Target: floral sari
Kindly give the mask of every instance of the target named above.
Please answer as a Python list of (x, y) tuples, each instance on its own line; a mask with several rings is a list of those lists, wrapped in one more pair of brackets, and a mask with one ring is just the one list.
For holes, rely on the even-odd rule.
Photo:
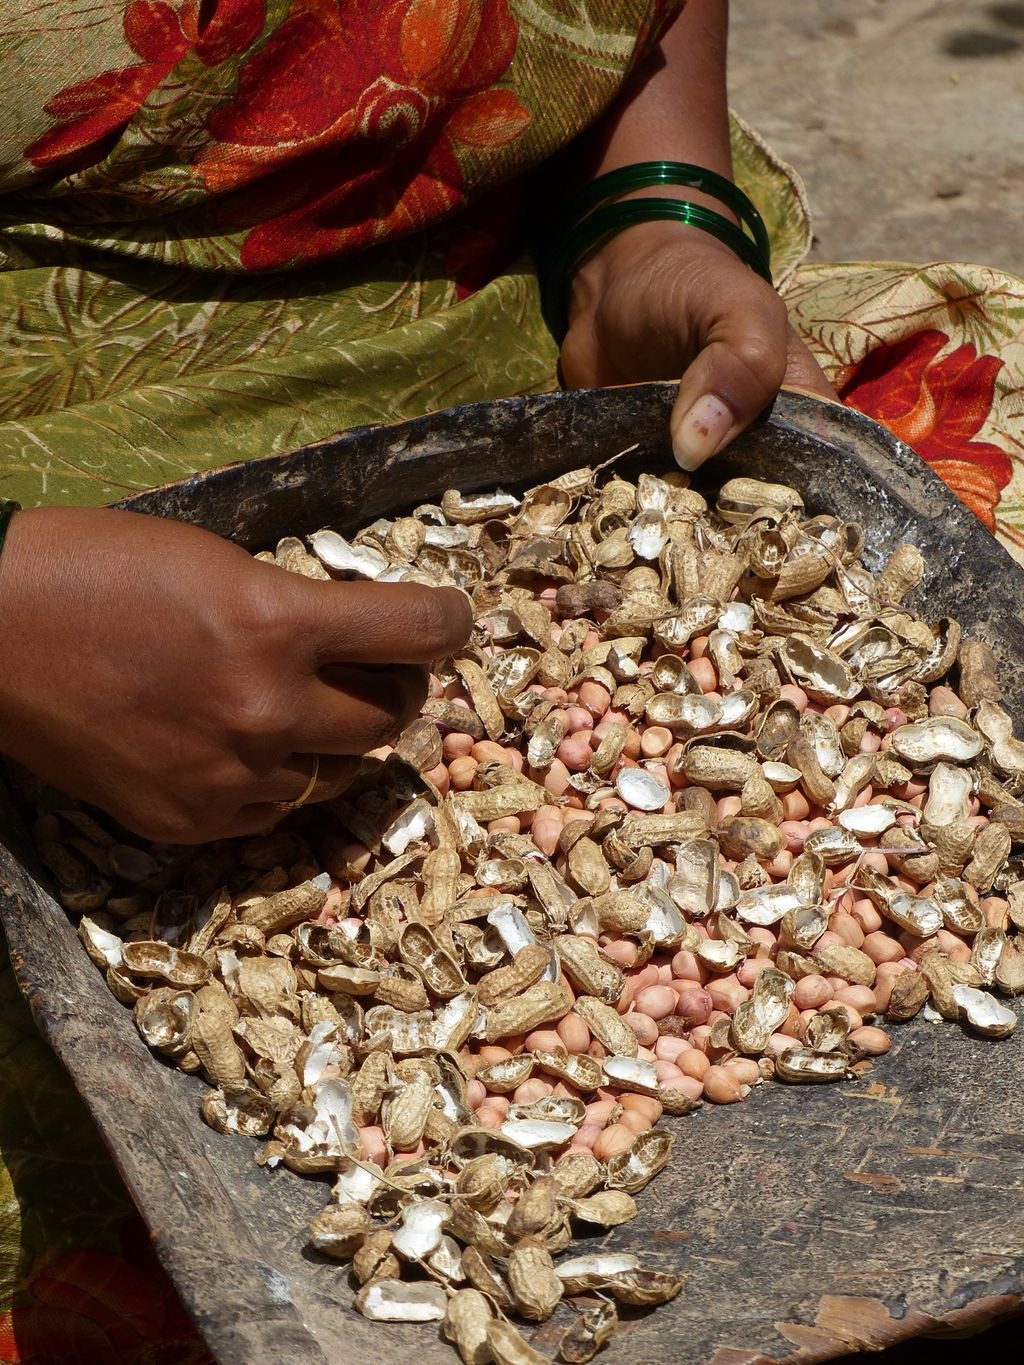
[[(35, 503), (96, 504), (230, 461), (285, 451), (357, 423), (399, 420), (451, 404), (555, 387), (557, 350), (541, 319), (525, 175), (565, 146), (609, 105), (679, 0), (79, 0), (0, 0), (0, 72), (19, 95), (0, 115), (0, 496)], [(801, 266), (811, 235), (800, 180), (737, 120), (732, 138), (737, 177), (759, 205), (771, 229), (777, 280), (796, 324), (847, 401), (885, 422), (916, 449), (1018, 557), (1024, 561), (1024, 281), (968, 265)], [(160, 1271), (108, 1156), (58, 1065), (36, 1034), (8, 967), (0, 968), (0, 1361), (188, 1365), (208, 1358)]]

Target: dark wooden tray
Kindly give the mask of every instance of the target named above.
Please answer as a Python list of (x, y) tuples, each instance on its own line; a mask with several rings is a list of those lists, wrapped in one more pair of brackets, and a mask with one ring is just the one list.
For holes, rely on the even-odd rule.
[[(836, 1088), (761, 1087), (746, 1104), (678, 1120), (676, 1159), (641, 1199), (641, 1217), (603, 1240), (688, 1275), (683, 1294), (667, 1308), (629, 1320), (602, 1360), (692, 1365), (822, 1361), (944, 1327), (975, 1327), (1021, 1306), (1024, 1286), (1024, 1030), (1005, 1044), (969, 1039), (952, 1026), (915, 1023), (898, 1029), (896, 1045), (868, 1077)], [(3, 919), (19, 980), (45, 1036), (69, 1071), (101, 1130), (185, 1303), (222, 1365), (298, 1365), (386, 1358), (418, 1365), (455, 1359), (432, 1328), (391, 1328), (367, 1323), (350, 1310), (347, 1274), (304, 1250), (304, 1223), (326, 1199), (327, 1187), (254, 1166), (251, 1143), (214, 1134), (197, 1117), (201, 1084), (156, 1062), (89, 962), (49, 887), (9, 802), (4, 800), (0, 877)], [(197, 522), (254, 549), (329, 523), (345, 529), (456, 487), (524, 485), (580, 463), (600, 461), (635, 443), (650, 470), (670, 463), (666, 435), (672, 385), (549, 395), (470, 406), (396, 426), (352, 431), (284, 457), (228, 468), (128, 500), (136, 510)], [(710, 481), (740, 472), (795, 483), (811, 507), (863, 521), (873, 567), (905, 539), (920, 545), (930, 569), (920, 595), (932, 617), (953, 614), (1001, 656), (1010, 710), (1024, 716), (1024, 631), (1018, 615), (1024, 574), (913, 453), (865, 417), (792, 393), (706, 474)], [(554, 1322), (537, 1331), (536, 1344), (551, 1348), (559, 1331)]]

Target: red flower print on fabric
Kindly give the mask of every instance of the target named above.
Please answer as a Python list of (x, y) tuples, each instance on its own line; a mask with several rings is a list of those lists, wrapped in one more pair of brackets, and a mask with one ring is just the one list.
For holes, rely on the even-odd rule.
[(993, 356), (979, 356), (973, 346), (965, 343), (939, 358), (951, 339), (938, 329), (929, 329), (874, 349), (846, 375), (839, 389), (844, 402), (883, 423), (930, 464), (933, 469), (990, 530), (995, 531), (995, 512), (1001, 491), (1009, 484), (1013, 470), (1008, 455), (993, 443), (975, 439), (992, 410), (996, 379), (1004, 362)]
[(45, 104), (44, 110), (58, 122), (25, 150), (24, 157), (38, 167), (63, 176), (97, 163), (110, 151), (120, 134), (151, 93), (190, 50), (207, 66), (214, 66), (246, 50), (262, 30), (265, 18), (264, 0), (219, 0), (206, 23), (207, 0), (188, 0), (175, 4), (162, 0), (131, 0), (124, 10), (123, 31), (126, 44), (141, 62), (109, 71), (63, 89)]
[(214, 111), (207, 126), (215, 141), (203, 150), (197, 163), (208, 189), (232, 192), (222, 211), (222, 227), (246, 232), (240, 259), (247, 270), (273, 270), (351, 253), (437, 222), (463, 202), (464, 178), (455, 150), (493, 151), (514, 142), (529, 124), (529, 112), (512, 91), (494, 87), (512, 64), (518, 34), (506, 0), (358, 0), (340, 6), (330, 0), (295, 0), (289, 15), (264, 46), (243, 65), (235, 101)]

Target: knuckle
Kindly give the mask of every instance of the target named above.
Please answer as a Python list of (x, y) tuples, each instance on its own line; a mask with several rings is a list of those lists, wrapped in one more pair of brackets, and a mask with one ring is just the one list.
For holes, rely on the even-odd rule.
[(130, 824), (141, 837), (155, 842), (187, 845), (205, 842), (210, 836), (211, 826), (209, 812), (202, 812), (191, 807), (188, 802), (171, 800), (163, 801), (160, 807), (151, 812), (141, 820), (136, 819)]
[(266, 572), (239, 572), (226, 584), (219, 602), (219, 633), (228, 652), (252, 652), (258, 643), (261, 654), (283, 648), (294, 630), (292, 585), (288, 574), (264, 565), (257, 565)]
[[(290, 738), (291, 720), (282, 695), (282, 662), (288, 658), (288, 614), (277, 591), (275, 575), (238, 574), (220, 597), (209, 623), (213, 643), (206, 691), (209, 719), (229, 749), (241, 747), (248, 758), (258, 758), (261, 753), (278, 750)], [(260, 746), (251, 753), (249, 746)]]
[(162, 842), (180, 845), (198, 845), (209, 841), (212, 837), (212, 827), (208, 824), (200, 824), (192, 820), (179, 820), (169, 819), (164, 826), (163, 833), (156, 837)]
[(224, 826), (238, 811), (245, 799), (247, 780), (244, 768), (227, 755), (214, 756), (206, 755), (200, 764), (168, 777), (163, 785), (147, 790), (145, 806), (133, 802), (131, 816), (121, 821), (144, 838), (161, 843), (194, 845), (221, 837)]
[(254, 742), (275, 751), (287, 744), (291, 728), (288, 719), (283, 713), (276, 687), (256, 678), (248, 678), (240, 681), (225, 701), (226, 721), (230, 735), (246, 744)]
[(731, 349), (736, 361), (756, 379), (763, 382), (775, 383), (780, 382), (785, 371), (786, 359), (786, 349), (781, 337), (778, 343), (774, 338), (763, 335), (756, 335), (748, 333), (736, 339)]

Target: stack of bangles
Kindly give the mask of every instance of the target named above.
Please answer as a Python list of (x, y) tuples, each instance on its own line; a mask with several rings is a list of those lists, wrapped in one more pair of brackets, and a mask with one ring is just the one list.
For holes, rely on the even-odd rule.
[[(629, 165), (596, 178), (570, 201), (564, 219), (565, 227), (557, 236), (553, 249), (547, 254), (541, 281), (544, 318), (559, 344), (567, 331), (567, 298), (570, 282), (581, 265), (619, 231), (646, 221), (669, 220), (700, 228), (731, 248), (736, 255), (771, 284), (770, 240), (762, 217), (750, 199), (735, 184), (715, 172), (683, 162), (651, 161)], [(685, 199), (650, 197), (622, 200), (624, 196), (646, 187), (678, 185), (696, 189), (721, 201), (744, 226), (739, 228), (724, 215)]]

